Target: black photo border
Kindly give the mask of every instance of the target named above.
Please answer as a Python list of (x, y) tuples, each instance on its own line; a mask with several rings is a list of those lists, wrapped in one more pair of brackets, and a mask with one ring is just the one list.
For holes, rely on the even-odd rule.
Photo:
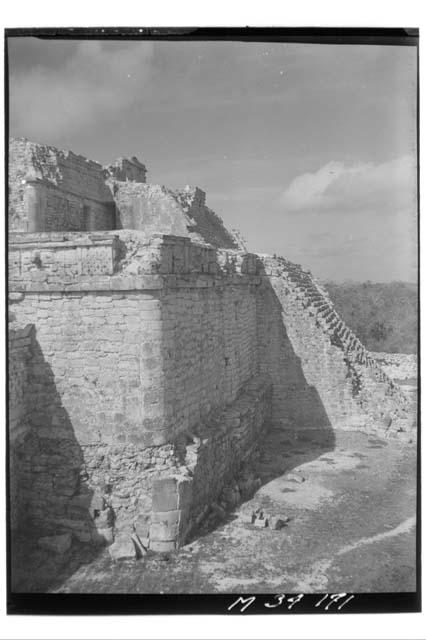
[[(333, 594), (305, 594), (297, 601), (298, 594), (285, 594), (286, 598), (281, 601), (273, 594), (159, 594), (79, 594), (17, 593), (11, 592), (11, 548), (9, 474), (9, 439), (6, 427), (7, 592), (7, 614), (12, 615), (108, 615), (198, 614), (245, 615), (300, 614), (407, 613), (421, 611), (421, 455), (420, 405), (421, 397), (420, 360), (420, 210), (419, 103), (419, 30), (415, 28), (390, 28), (220, 27), (139, 27), (14, 28), (4, 29), (5, 193), (5, 212), (8, 208), (9, 77), (8, 56), (8, 40), (17, 37), (35, 37), (45, 39), (85, 40), (224, 41), (304, 43), (351, 45), (384, 45), (417, 47), (417, 196), (418, 332), (417, 336), (418, 352), (417, 446), (416, 547), (416, 591), (407, 593), (347, 593), (346, 597), (353, 596), (344, 608), (338, 609), (344, 599), (337, 600), (327, 607)], [(8, 351), (7, 328), (8, 272), (8, 216), (5, 214), (5, 280), (6, 302), (5, 306), (6, 400), (6, 423), (8, 426)]]

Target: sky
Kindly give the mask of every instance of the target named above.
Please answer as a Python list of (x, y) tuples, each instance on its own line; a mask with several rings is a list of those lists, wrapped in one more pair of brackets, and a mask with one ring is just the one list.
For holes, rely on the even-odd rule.
[(386, 282), (395, 280), (415, 282), (417, 278), (417, 52), (413, 47), (276, 43), (208, 42), (39, 40), (35, 38), (9, 38), (10, 134), (70, 150), (105, 164), (118, 157), (135, 155), (148, 166), (148, 181), (172, 187), (197, 186), (207, 192), (207, 204), (223, 218), (226, 226), (239, 229), (251, 251), (279, 254), (304, 266), (320, 279)]

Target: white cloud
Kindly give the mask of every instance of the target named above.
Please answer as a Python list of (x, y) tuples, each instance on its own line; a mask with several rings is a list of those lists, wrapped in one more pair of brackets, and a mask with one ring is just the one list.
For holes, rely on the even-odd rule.
[(58, 69), (42, 65), (15, 72), (12, 58), (10, 69), (10, 108), (11, 130), (19, 135), (34, 136), (38, 139), (47, 138), (77, 130), (95, 126), (109, 118), (115, 117), (118, 123), (123, 116), (123, 111), (143, 95), (143, 90), (151, 76), (151, 62), (153, 54), (153, 44), (146, 42), (137, 44), (117, 42), (83, 41), (78, 44), (73, 53)]
[(284, 209), (289, 212), (317, 212), (326, 211), (342, 213), (360, 211), (375, 213), (391, 213), (403, 210), (415, 211), (416, 203), (416, 168), (414, 160), (408, 156), (402, 156), (397, 159), (379, 164), (365, 163), (348, 166), (341, 162), (331, 161), (313, 173), (306, 173), (294, 178), (279, 199)]

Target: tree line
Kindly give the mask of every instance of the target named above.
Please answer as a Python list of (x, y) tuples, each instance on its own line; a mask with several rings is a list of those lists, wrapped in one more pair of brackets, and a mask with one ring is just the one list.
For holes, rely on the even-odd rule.
[(417, 285), (403, 282), (379, 283), (366, 282), (362, 283), (345, 283), (325, 282), (323, 284), (329, 293), (331, 299), (342, 318), (369, 350), (393, 353), (417, 353), (418, 305), (418, 296)]

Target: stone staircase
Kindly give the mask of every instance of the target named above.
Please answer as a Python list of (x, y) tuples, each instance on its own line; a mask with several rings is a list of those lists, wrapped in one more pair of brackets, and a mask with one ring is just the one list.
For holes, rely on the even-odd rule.
[[(316, 327), (322, 332), (325, 343), (333, 346), (340, 350), (348, 371), (347, 376), (352, 386), (352, 396), (367, 414), (371, 414), (370, 428), (372, 428), (376, 414), (374, 404), (382, 403), (384, 420), (379, 431), (389, 434), (404, 432), (414, 434), (413, 427), (415, 408), (411, 399), (382, 369), (354, 333), (344, 322), (335, 309), (327, 292), (311, 274), (300, 266), (281, 257), (275, 257), (260, 255), (260, 273), (268, 278), (274, 288), (274, 280), (279, 278), (284, 287), (286, 298), (301, 312), (310, 316)], [(285, 300), (281, 300), (282, 305), (286, 306)]]

